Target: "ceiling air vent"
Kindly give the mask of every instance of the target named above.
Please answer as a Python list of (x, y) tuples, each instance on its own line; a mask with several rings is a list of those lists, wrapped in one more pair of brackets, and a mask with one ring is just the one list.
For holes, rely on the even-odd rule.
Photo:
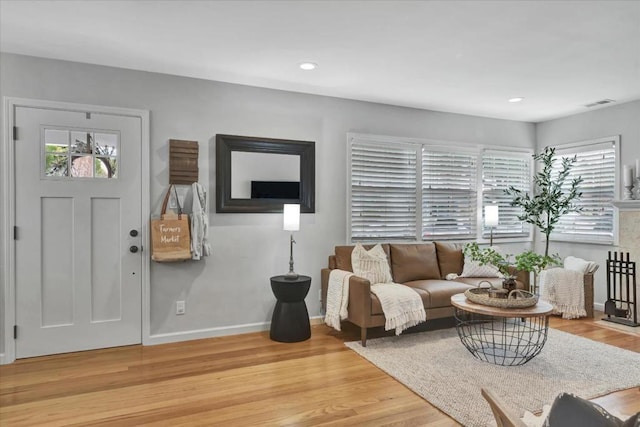
[(605, 99), (597, 101), (584, 105), (588, 108), (607, 104), (616, 102), (615, 100), (609, 99)]

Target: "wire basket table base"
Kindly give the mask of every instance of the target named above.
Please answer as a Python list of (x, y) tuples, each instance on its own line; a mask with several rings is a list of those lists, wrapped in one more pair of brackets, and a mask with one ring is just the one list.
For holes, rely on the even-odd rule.
[(498, 365), (507, 366), (513, 366), (525, 364), (540, 353), (547, 339), (548, 327), (548, 316), (542, 315), (536, 317), (518, 318), (513, 318), (498, 316), (493, 316), (475, 313), (456, 308), (455, 313), (457, 332), (462, 343), (473, 356), (481, 360)]

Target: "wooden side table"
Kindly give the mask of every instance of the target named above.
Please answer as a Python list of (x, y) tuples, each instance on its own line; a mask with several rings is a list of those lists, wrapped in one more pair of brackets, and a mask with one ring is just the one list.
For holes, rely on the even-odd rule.
[(273, 293), (277, 300), (272, 317), (270, 333), (270, 338), (275, 341), (284, 342), (297, 342), (309, 339), (311, 335), (309, 317), (306, 305), (304, 300), (309, 291), (312, 277), (299, 275), (297, 279), (287, 279), (284, 275), (276, 276), (270, 278), (271, 286)]

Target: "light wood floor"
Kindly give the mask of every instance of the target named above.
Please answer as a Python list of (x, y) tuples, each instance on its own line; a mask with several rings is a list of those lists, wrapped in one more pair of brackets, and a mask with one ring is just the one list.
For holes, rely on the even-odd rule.
[[(263, 425), (450, 426), (459, 425), (424, 400), (344, 346), (344, 340), (359, 340), (359, 330), (349, 326), (340, 334), (322, 325), (315, 325), (309, 341), (290, 344), (271, 342), (266, 332), (148, 347), (134, 346), (20, 360), (13, 364), (0, 367), (0, 426), (46, 425), (99, 426), (167, 425), (240, 426)], [(553, 318), (552, 327), (640, 353), (640, 336), (601, 327), (589, 320), (569, 321)], [(640, 411), (640, 389), (630, 389), (596, 399), (602, 406), (627, 415)]]

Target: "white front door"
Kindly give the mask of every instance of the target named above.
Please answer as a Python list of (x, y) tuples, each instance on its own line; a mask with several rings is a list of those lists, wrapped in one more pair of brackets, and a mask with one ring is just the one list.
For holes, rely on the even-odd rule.
[(141, 230), (142, 219), (141, 176), (141, 118), (16, 106), (15, 179), (16, 252), (15, 270), (16, 290), (17, 358), (141, 343), (141, 303), (142, 281)]

